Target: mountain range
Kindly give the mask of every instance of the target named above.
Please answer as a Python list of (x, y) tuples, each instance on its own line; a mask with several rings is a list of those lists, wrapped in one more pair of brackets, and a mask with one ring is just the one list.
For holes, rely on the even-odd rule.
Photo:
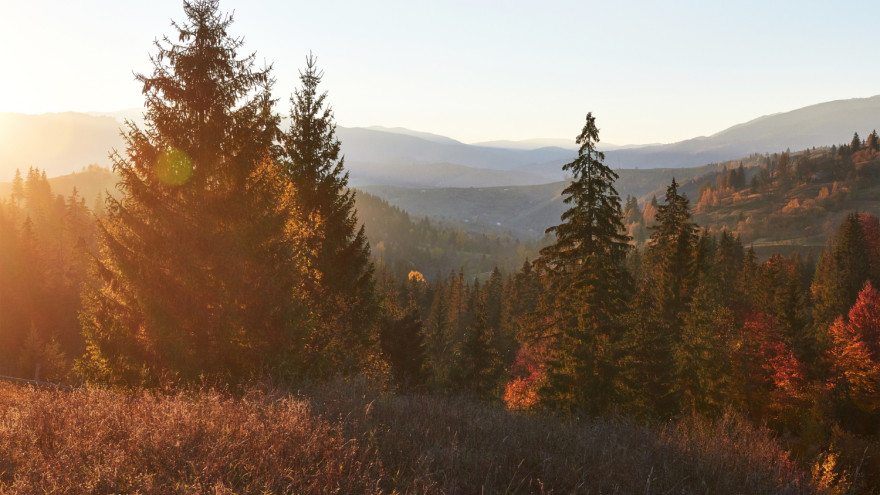
[[(338, 127), (337, 132), (342, 143), (351, 184), (355, 186), (382, 185), (413, 188), (517, 186), (543, 184), (564, 180), (562, 165), (576, 156), (574, 141), (567, 146), (559, 140), (502, 141), (468, 144), (443, 136), (400, 128), (373, 127), (365, 128)], [(863, 136), (880, 126), (880, 100), (879, 96), (827, 102), (787, 112), (764, 116), (711, 135), (669, 144), (628, 147), (605, 146), (606, 163), (617, 169), (644, 169), (689, 167), (761, 153), (849, 142), (854, 131)], [(10, 180), (16, 168), (39, 167), (53, 177), (79, 170), (91, 163), (106, 166), (110, 163), (108, 156), (112, 149), (124, 149), (119, 127), (123, 118), (138, 120), (138, 109), (101, 114), (63, 113), (35, 115), (0, 113), (0, 180)]]

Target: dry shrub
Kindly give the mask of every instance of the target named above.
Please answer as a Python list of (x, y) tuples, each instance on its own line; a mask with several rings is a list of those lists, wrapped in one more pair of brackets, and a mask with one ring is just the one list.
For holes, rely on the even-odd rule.
[(382, 475), (378, 466), (372, 463), (376, 455), (341, 437), (339, 429), (312, 415), (307, 401), (286, 397), (271, 397), (257, 391), (238, 399), (209, 390), (161, 397), (146, 392), (123, 396), (97, 391), (80, 390), (72, 392), (37, 390), (0, 384), (0, 493), (230, 493), (372, 493), (371, 483)]
[(503, 407), (466, 398), (411, 394), (393, 395), (358, 381), (311, 387), (297, 396), (270, 390), (253, 390), (240, 397), (208, 390), (162, 395), (140, 392), (122, 396), (100, 391), (46, 391), (0, 384), (0, 493), (460, 493), (808, 493), (808, 477), (799, 472), (766, 430), (753, 427), (732, 413), (713, 423), (694, 418), (653, 427), (620, 417), (580, 420), (506, 411)]

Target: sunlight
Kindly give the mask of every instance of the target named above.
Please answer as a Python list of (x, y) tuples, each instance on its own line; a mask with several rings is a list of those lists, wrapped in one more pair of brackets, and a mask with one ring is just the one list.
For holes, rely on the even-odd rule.
[(185, 184), (190, 179), (193, 169), (192, 160), (183, 151), (173, 148), (162, 153), (159, 157), (155, 166), (155, 171), (159, 180), (167, 185), (178, 186)]
[[(69, 153), (73, 131), (74, 123), (62, 117), (63, 114), (57, 114), (48, 119), (35, 115), (28, 115), (23, 119), (14, 119), (8, 114), (0, 113), (0, 146), (8, 150), (39, 150), (40, 155), (46, 158), (56, 158), (65, 153)], [(44, 134), (32, 132), (41, 120), (48, 123), (43, 128)], [(26, 161), (23, 156), (19, 161)]]

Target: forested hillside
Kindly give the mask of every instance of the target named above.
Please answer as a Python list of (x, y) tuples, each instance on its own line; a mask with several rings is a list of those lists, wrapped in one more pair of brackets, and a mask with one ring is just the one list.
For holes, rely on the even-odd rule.
[[(576, 140), (577, 157), (562, 166), (561, 210), (540, 245), (522, 243), (503, 233), (479, 233), (411, 216), (370, 194), (352, 190), (322, 70), (309, 54), (288, 107), (279, 111), (272, 70), (227, 32), (233, 21), (213, 0), (184, 2), (184, 19), (156, 44), (151, 73), (136, 75), (145, 95), (145, 121), (124, 126), (124, 148), (112, 153), (113, 173), (94, 167), (52, 183), (35, 167), (16, 175), (0, 208), (0, 374), (47, 389), (0, 388), (0, 492), (306, 492), (407, 493), (552, 492), (873, 493), (880, 484), (880, 223), (875, 214), (880, 147), (877, 133), (829, 149), (756, 156), (741, 164), (707, 165), (700, 179), (663, 183), (661, 196), (643, 202), (619, 192), (620, 177), (600, 150), (599, 120), (590, 111)], [(815, 258), (766, 251), (795, 234), (802, 245), (815, 247)], [(93, 206), (78, 188), (61, 190), (87, 178)]]
[(786, 151), (726, 164), (722, 170), (690, 181), (683, 189), (694, 199), (696, 220), (717, 232), (724, 228), (736, 231), (764, 257), (776, 252), (809, 254), (816, 256), (849, 212), (858, 211), (880, 216), (880, 154), (878, 150), (876, 131), (872, 131), (863, 144), (857, 134), (852, 142), (823, 148), (792, 152)]

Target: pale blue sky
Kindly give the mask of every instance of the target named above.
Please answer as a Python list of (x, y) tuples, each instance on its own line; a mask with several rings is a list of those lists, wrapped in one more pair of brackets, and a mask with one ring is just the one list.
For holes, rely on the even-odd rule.
[[(245, 48), (273, 64), (283, 113), (309, 49), (316, 54), (340, 126), (399, 126), (446, 135), (467, 142), (498, 139), (573, 138), (580, 131), (587, 110), (596, 114), (603, 141), (616, 144), (666, 142), (706, 135), (761, 115), (789, 110), (824, 101), (880, 94), (880, 1), (838, 3), (806, 1), (667, 2), (517, 1), (333, 1), (221, 0), (221, 10), (236, 11), (232, 34), (245, 36)], [(35, 113), (65, 111), (113, 111), (142, 105), (143, 98), (131, 71), (149, 72), (153, 38), (172, 33), (169, 20), (183, 18), (181, 0), (120, 1), (116, 0), (43, 1), (0, 0), (0, 44), (3, 56), (0, 78), (0, 111)]]

